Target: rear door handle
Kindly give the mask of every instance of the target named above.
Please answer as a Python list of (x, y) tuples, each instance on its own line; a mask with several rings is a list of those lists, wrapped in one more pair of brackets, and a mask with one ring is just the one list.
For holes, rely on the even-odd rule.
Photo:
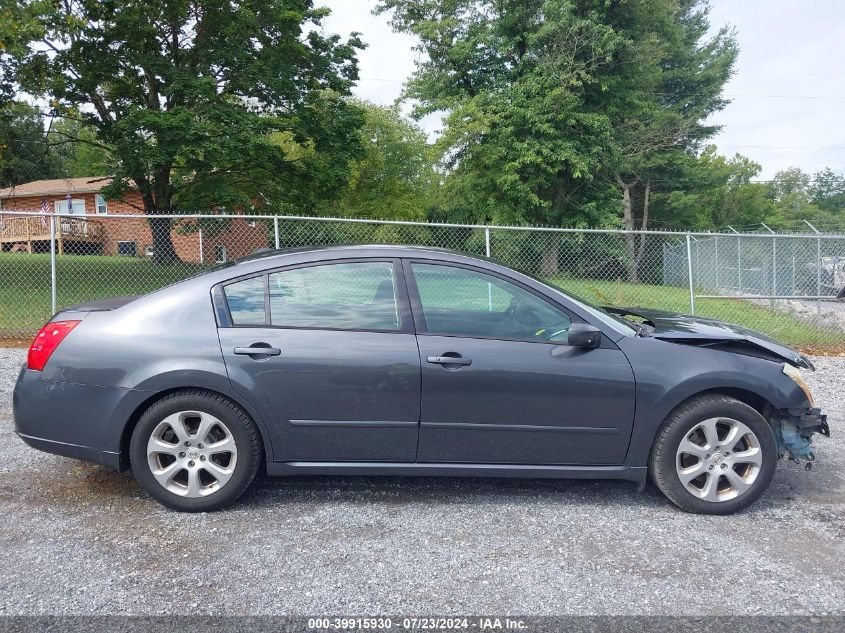
[(234, 347), (234, 355), (263, 356), (279, 356), (281, 353), (281, 349), (257, 344), (249, 347)]
[(471, 359), (458, 356), (427, 356), (427, 362), (433, 364), (447, 365), (468, 366), (472, 364), (472, 360)]

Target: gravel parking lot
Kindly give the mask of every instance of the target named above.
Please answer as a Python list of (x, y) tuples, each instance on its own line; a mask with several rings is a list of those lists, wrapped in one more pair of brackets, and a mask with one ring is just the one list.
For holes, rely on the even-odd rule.
[(130, 475), (31, 450), (12, 433), (11, 392), (25, 350), (0, 350), (0, 567), (0, 614), (369, 614), (517, 613), (522, 614), (845, 614), (845, 397), (842, 393), (845, 358), (816, 358), (819, 370), (808, 377), (829, 415), (834, 438), (818, 440), (816, 468), (809, 472), (795, 464), (781, 463), (770, 491), (749, 511), (730, 517), (694, 516), (677, 511), (650, 485), (641, 493), (630, 483), (492, 479), (330, 478), (309, 477), (259, 482), (235, 507), (222, 513), (190, 516), (167, 511), (144, 495)]

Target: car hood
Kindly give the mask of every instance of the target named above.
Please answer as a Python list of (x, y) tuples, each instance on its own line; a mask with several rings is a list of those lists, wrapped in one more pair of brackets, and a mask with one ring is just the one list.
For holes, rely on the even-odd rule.
[(721, 344), (725, 350), (739, 352), (756, 348), (760, 353), (773, 356), (799, 368), (814, 369), (813, 365), (806, 357), (760, 333), (745, 327), (713, 319), (651, 309), (610, 307), (603, 308), (608, 312), (623, 317), (628, 316), (639, 317), (654, 330), (649, 333), (656, 338), (674, 342), (717, 347)]

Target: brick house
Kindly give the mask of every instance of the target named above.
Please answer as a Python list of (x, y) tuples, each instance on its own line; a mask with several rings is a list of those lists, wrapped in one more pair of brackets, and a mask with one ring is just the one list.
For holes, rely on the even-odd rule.
[[(152, 256), (153, 240), (149, 222), (142, 218), (128, 218), (120, 216), (143, 214), (143, 204), (137, 191), (129, 189), (121, 199), (106, 199), (100, 191), (111, 181), (103, 176), (35, 181), (0, 190), (0, 253), (9, 251), (46, 252), (50, 251), (50, 235), (49, 222), (40, 216), (5, 215), (2, 211), (69, 214), (56, 223), (57, 250), (61, 254), (90, 254), (147, 257)], [(268, 222), (234, 217), (216, 230), (200, 230), (195, 221), (189, 219), (173, 222), (171, 237), (176, 252), (182, 261), (208, 263), (226, 261), (247, 255), (258, 249), (269, 247)]]

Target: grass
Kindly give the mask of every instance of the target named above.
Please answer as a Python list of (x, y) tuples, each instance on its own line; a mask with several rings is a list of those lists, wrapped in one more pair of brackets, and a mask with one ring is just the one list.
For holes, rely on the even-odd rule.
[[(198, 272), (202, 266), (186, 263), (170, 266), (155, 265), (144, 259), (136, 258), (68, 255), (58, 259), (57, 270), (58, 293), (57, 302), (60, 307), (101, 298), (146, 293)], [(47, 254), (0, 253), (0, 338), (31, 337), (51, 315), (50, 278), (50, 260)], [(786, 344), (813, 350), (841, 350), (845, 345), (845, 334), (824, 328), (782, 312), (777, 312), (744, 300), (697, 300), (696, 313), (750, 327)], [(597, 305), (637, 306), (689, 313), (689, 292), (684, 288), (606, 281), (554, 277), (548, 281)]]
[[(57, 259), (57, 305), (61, 307), (92, 300), (117, 296), (143, 294), (184, 278), (202, 269), (198, 264), (156, 265), (142, 258), (65, 255)], [(51, 317), (50, 268), (49, 254), (0, 253), (0, 337), (7, 338), (32, 336)]]
[[(845, 345), (845, 333), (821, 327), (811, 322), (799, 319), (785, 312), (775, 311), (749, 301), (738, 299), (697, 299), (696, 304), (696, 315), (715, 318), (754, 329), (782, 343), (813, 351), (828, 351), (842, 350)], [(686, 288), (562, 277), (549, 278), (550, 283), (598, 305), (651, 308), (688, 314), (690, 310), (689, 292)]]

